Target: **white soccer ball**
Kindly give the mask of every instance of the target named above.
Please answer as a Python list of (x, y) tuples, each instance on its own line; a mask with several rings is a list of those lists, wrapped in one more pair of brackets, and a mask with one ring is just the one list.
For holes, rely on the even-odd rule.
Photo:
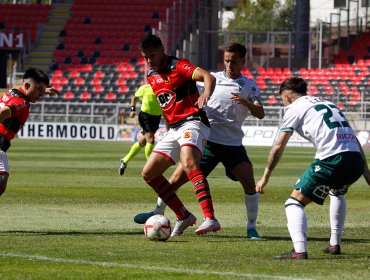
[(158, 214), (149, 218), (146, 222), (144, 226), (144, 232), (147, 238), (153, 241), (165, 241), (170, 237), (171, 231), (171, 223), (169, 219), (165, 216), (160, 214)]

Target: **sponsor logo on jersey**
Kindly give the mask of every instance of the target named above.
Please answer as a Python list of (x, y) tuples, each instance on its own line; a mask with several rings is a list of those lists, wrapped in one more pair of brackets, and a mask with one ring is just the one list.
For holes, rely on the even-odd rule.
[(351, 140), (356, 139), (356, 136), (352, 134), (345, 133), (343, 134), (336, 134), (338, 140)]
[(159, 77), (155, 77), (155, 78), (151, 84), (152, 85), (165, 83), (168, 84), (170, 83), (170, 79), (168, 75), (167, 77), (157, 76)]
[(321, 169), (322, 168), (318, 165), (316, 165), (315, 168), (315, 172), (319, 172)]
[(159, 89), (157, 93), (157, 99), (159, 104), (163, 110), (163, 111), (167, 111), (168, 110), (172, 107), (175, 102), (176, 98), (176, 94), (172, 91), (168, 89)]
[(187, 139), (191, 137), (192, 134), (191, 131), (185, 131), (183, 134), (183, 138)]
[(191, 69), (191, 66), (189, 65), (185, 65), (184, 64), (183, 69), (187, 71)]
[(154, 80), (154, 84), (159, 84), (164, 82), (164, 79), (161, 77), (159, 77)]

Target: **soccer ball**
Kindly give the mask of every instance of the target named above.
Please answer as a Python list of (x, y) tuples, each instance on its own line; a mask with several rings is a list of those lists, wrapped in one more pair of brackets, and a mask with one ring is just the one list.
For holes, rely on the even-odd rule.
[(169, 219), (165, 216), (160, 214), (158, 214), (149, 218), (146, 222), (144, 226), (144, 232), (146, 236), (149, 240), (156, 241), (165, 241), (170, 237), (171, 231), (171, 223)]

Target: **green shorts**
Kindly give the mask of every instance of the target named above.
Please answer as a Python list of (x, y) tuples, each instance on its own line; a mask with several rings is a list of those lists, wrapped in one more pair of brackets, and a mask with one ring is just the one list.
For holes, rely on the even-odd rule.
[(212, 171), (220, 162), (224, 165), (226, 174), (231, 180), (237, 181), (237, 179), (233, 176), (231, 172), (239, 163), (244, 162), (251, 162), (248, 157), (244, 146), (230, 146), (219, 144), (209, 141), (208, 140), (203, 149), (202, 156), (200, 163), (200, 168), (206, 177), (212, 172)]
[(303, 195), (311, 199), (318, 204), (322, 205), (330, 190), (333, 190), (334, 195), (340, 195), (346, 193), (350, 185), (359, 179), (363, 173), (364, 162), (360, 153), (356, 152), (345, 152), (327, 158), (323, 160), (315, 159), (307, 169), (302, 174), (293, 188), (301, 191)]

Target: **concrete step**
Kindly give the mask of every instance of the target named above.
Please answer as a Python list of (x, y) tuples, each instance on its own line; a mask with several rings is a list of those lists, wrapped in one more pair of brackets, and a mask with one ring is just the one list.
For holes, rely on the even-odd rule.
[(57, 37), (59, 36), (59, 32), (57, 31), (44, 31), (42, 34), (42, 36), (53, 37)]
[(40, 39), (36, 47), (28, 56), (26, 60), (25, 67), (26, 68), (30, 66), (37, 67), (45, 71), (49, 71), (49, 67), (52, 62), (53, 57), (53, 53), (58, 42), (59, 38), (59, 33), (63, 28), (70, 16), (70, 8), (73, 3), (73, 0), (64, 0), (63, 3), (58, 3), (54, 4), (50, 14), (49, 20), (45, 26), (45, 28), (42, 32)]
[(41, 58), (48, 57), (52, 57), (53, 53), (52, 49), (51, 51), (40, 50), (36, 50), (32, 52), (28, 57), (30, 58), (34, 58), (36, 57)]
[(28, 64), (28, 63), (24, 65), (24, 69), (29, 69), (27, 68), (33, 67), (37, 68), (45, 72), (48, 72), (49, 70), (49, 64)]
[(53, 11), (69, 11), (70, 9), (70, 5), (61, 5), (55, 4), (54, 7)]
[(58, 41), (58, 38), (50, 37), (42, 37), (38, 43), (38, 46), (49, 45), (56, 45)]
[(47, 58), (43, 57), (42, 58), (40, 57), (28, 57), (27, 62), (27, 64), (45, 64), (49, 65), (51, 63), (51, 59), (46, 57)]
[(64, 25), (66, 21), (66, 18), (62, 17), (51, 17), (48, 22), (48, 26), (50, 24), (57, 24)]
[(59, 31), (63, 29), (64, 25), (65, 24), (55, 24), (51, 25), (50, 23), (50, 25), (46, 25), (44, 31), (49, 32)]

